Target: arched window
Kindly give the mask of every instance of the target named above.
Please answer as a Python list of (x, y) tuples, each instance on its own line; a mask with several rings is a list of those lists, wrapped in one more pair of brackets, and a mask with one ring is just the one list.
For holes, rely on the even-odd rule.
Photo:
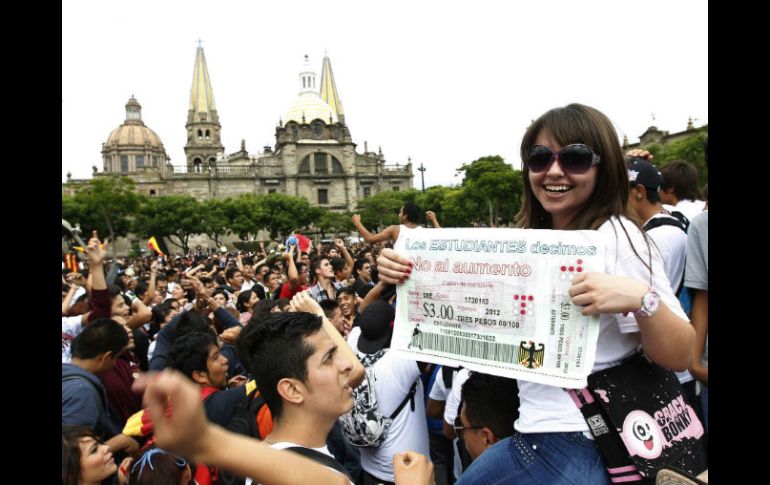
[(319, 122), (314, 122), (312, 126), (313, 134), (315, 138), (321, 138), (323, 134), (323, 123)]
[(309, 163), (310, 159), (310, 155), (306, 155), (302, 160), (299, 167), (299, 173), (304, 174), (310, 174), (310, 168)]
[(124, 155), (125, 156), (120, 156), (120, 171), (123, 173), (127, 173), (129, 170), (128, 161), (128, 157)]
[(206, 140), (209, 140), (210, 138), (210, 130), (207, 129), (205, 132), (205, 136)]
[(328, 204), (328, 189), (318, 189), (318, 203), (321, 204)]
[(136, 156), (135, 157), (135, 164), (138, 170), (139, 167), (140, 168), (144, 167), (144, 156), (142, 155), (138, 155)]
[(315, 174), (328, 174), (327, 159), (327, 153), (315, 153), (314, 158)]
[(203, 135), (203, 134), (202, 130), (198, 129), (197, 132), (197, 137), (198, 139), (202, 139)]
[(342, 166), (340, 162), (336, 157), (332, 156), (332, 173), (336, 174), (340, 174), (344, 173), (343, 170)]
[(296, 125), (292, 123), (291, 127), (292, 135), (294, 139), (297, 139), (298, 137), (298, 129)]
[(214, 157), (210, 157), (208, 161), (209, 166), (211, 166), (212, 167), (216, 165), (216, 159)]
[(202, 171), (202, 160), (199, 158), (195, 158), (193, 162), (194, 166), (194, 172), (197, 173), (201, 173)]

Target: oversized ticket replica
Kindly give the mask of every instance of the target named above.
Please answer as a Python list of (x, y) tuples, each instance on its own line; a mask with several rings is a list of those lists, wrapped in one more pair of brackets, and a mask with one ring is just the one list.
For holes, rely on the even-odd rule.
[(566, 388), (583, 388), (594, 362), (599, 325), (598, 316), (584, 317), (567, 293), (573, 277), (584, 272), (604, 272), (604, 239), (597, 231), (574, 231), (470, 228), (452, 229), (409, 229), (402, 226), (394, 250), (408, 257), (414, 266), (408, 281), (398, 287), (396, 318), (391, 347), (417, 360), (464, 367), (482, 372)]

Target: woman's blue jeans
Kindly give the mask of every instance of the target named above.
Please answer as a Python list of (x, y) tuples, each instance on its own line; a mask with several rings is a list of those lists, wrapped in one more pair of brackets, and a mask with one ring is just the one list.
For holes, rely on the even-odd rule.
[(592, 440), (585, 437), (582, 432), (537, 433), (523, 434), (515, 431), (514, 435), (499, 442), (481, 454), (461, 476), (456, 485), (501, 485), (505, 484), (518, 485), (610, 485), (609, 477), (599, 451)]

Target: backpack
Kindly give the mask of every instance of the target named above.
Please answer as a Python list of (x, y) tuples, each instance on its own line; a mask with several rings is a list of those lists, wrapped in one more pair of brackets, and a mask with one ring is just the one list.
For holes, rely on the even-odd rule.
[[(685, 215), (678, 211), (671, 211), (668, 215), (671, 217), (657, 217), (650, 220), (643, 226), (643, 230), (647, 231), (662, 226), (668, 225), (677, 227), (687, 234), (690, 222)], [(692, 297), (689, 289), (684, 287), (684, 271), (680, 283), (679, 288), (676, 294), (685, 313), (689, 316), (691, 311)]]
[(373, 384), (374, 380), (372, 368), (377, 361), (385, 354), (388, 349), (383, 349), (373, 354), (366, 354), (360, 359), (365, 369), (365, 376), (363, 381), (353, 392), (354, 408), (349, 412), (339, 417), (343, 435), (346, 441), (354, 446), (378, 448), (385, 440), (389, 429), (394, 419), (410, 400), (411, 411), (415, 410), (414, 396), (419, 378), (415, 381), (404, 399), (390, 416), (383, 416), (378, 409), (378, 404)]
[[(273, 423), (271, 412), (253, 379), (246, 384), (247, 399), (239, 403), (235, 408), (229, 422), (225, 428), (232, 432), (262, 440), (272, 431)], [(211, 470), (212, 482), (221, 485), (244, 485), (246, 478), (217, 467)], [(208, 398), (208, 394), (204, 400)]]

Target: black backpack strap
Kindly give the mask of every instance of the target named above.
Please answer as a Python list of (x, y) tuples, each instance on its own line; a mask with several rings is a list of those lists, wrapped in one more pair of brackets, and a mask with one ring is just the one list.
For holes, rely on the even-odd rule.
[[(643, 229), (646, 231), (662, 226), (668, 225), (672, 226), (677, 227), (686, 233), (689, 223), (684, 216), (677, 212), (676, 212), (667, 217), (656, 217), (650, 220), (644, 224)], [(685, 220), (673, 215), (675, 214), (679, 214)]]
[(408, 401), (411, 401), (411, 411), (415, 411), (414, 397), (416, 390), (417, 384), (419, 380), (419, 376), (418, 378), (412, 385), (409, 391), (404, 399), (390, 416), (390, 419), (394, 419), (404, 407)]
[(354, 482), (344, 467), (332, 457), (313, 449), (297, 446), (285, 448), (285, 449), (306, 457), (327, 467), (335, 470), (346, 476), (351, 483)]
[(448, 390), (452, 388), (452, 384), (454, 371), (458, 369), (442, 365), (442, 376), (444, 383), (446, 389)]

